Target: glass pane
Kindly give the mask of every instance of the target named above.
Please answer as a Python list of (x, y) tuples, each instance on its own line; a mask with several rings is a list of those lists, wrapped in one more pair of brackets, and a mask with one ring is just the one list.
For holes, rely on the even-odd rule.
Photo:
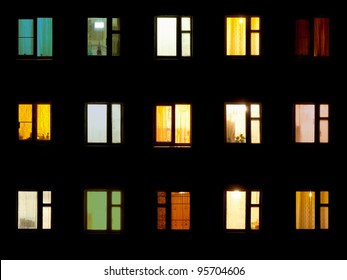
[(112, 18), (112, 30), (115, 31), (120, 31), (120, 18)]
[(112, 104), (112, 143), (121, 143), (121, 105), (119, 104)]
[(52, 18), (38, 18), (37, 21), (37, 56), (52, 56), (53, 40)]
[(96, 191), (88, 191), (87, 196), (87, 229), (90, 230), (106, 230), (107, 228), (107, 194), (106, 192)]
[(121, 192), (119, 191), (112, 191), (112, 205), (121, 205)]
[(261, 34), (257, 33), (252, 32), (251, 35), (251, 55), (256, 55), (256, 56), (260, 54), (260, 35)]
[(244, 17), (229, 17), (227, 18), (226, 29), (226, 45), (227, 43), (226, 49), (227, 55), (245, 55), (246, 53), (246, 18)]
[(50, 140), (51, 138), (51, 108), (50, 104), (38, 104), (37, 107), (37, 139), (40, 140)]
[(172, 192), (171, 195), (171, 228), (174, 229), (183, 229), (185, 230), (190, 229), (190, 193), (188, 192)]
[(191, 18), (189, 17), (182, 17), (181, 22), (181, 30), (184, 31), (190, 31), (191, 29)]
[(251, 194), (251, 204), (254, 205), (258, 205), (260, 202), (260, 192), (258, 191), (252, 191)]
[(157, 210), (157, 229), (166, 229), (166, 208), (164, 207), (158, 207)]
[(111, 212), (112, 218), (112, 222), (111, 220), (112, 226), (112, 230), (121, 230), (121, 208), (119, 207), (112, 207), (112, 214)]
[(258, 104), (251, 104), (250, 107), (251, 112), (250, 113), (251, 118), (260, 118), (260, 105)]
[(33, 55), (34, 51), (34, 21), (31, 19), (20, 19), (18, 22), (18, 54), (21, 55)]
[(37, 192), (35, 191), (18, 191), (18, 229), (37, 229), (37, 223), (38, 203)]
[(30, 104), (19, 104), (18, 109), (19, 132), (19, 138), (20, 140), (24, 140), (31, 139), (32, 137), (32, 116), (33, 114), (32, 109), (32, 105)]
[(120, 54), (120, 34), (112, 34), (112, 56), (119, 56)]
[(51, 191), (43, 191), (42, 203), (45, 204), (51, 204)]
[(42, 228), (45, 229), (51, 229), (51, 207), (45, 206), (44, 206), (42, 210), (43, 211), (42, 216)]
[(190, 43), (191, 37), (190, 33), (183, 33), (182, 36), (182, 55), (183, 57), (187, 57), (191, 56), (191, 45)]
[(105, 56), (107, 53), (107, 41), (106, 43), (107, 35), (107, 19), (105, 18), (88, 18), (88, 55), (93, 56), (97, 55), (101, 56)]
[(166, 192), (158, 192), (157, 195), (157, 203), (160, 204), (166, 204)]
[(175, 105), (175, 143), (190, 143), (190, 105), (186, 105), (182, 104), (183, 105)]
[(250, 220), (251, 218), (250, 223), (251, 223), (250, 226), (251, 230), (259, 230), (259, 207), (251, 207)]
[(156, 109), (156, 141), (159, 142), (171, 142), (172, 140), (172, 117), (171, 106), (157, 106)]
[(329, 116), (329, 105), (327, 104), (320, 104), (320, 117), (323, 118), (328, 118)]
[(329, 229), (329, 208), (324, 206), (325, 207), (320, 207), (320, 228), (323, 229)]
[(300, 191), (296, 192), (296, 229), (315, 229), (315, 192), (307, 191)]
[(90, 143), (106, 143), (107, 141), (107, 106), (104, 104), (88, 104), (87, 111), (87, 142)]
[(328, 204), (329, 202), (329, 192), (327, 191), (321, 191), (320, 194), (320, 203), (323, 204)]
[(246, 192), (244, 191), (227, 191), (226, 196), (227, 194), (226, 201), (226, 228), (229, 229), (245, 229), (246, 225)]
[(296, 105), (295, 108), (295, 141), (298, 142), (308, 142), (313, 143), (314, 141), (315, 129), (314, 131), (315, 115), (315, 106), (313, 105)]
[(175, 18), (157, 18), (157, 55), (160, 56), (176, 56), (177, 54), (177, 19)]
[(258, 17), (251, 17), (251, 30), (260, 30), (260, 18)]
[(258, 120), (252, 120), (251, 123), (251, 143), (256, 143), (254, 144), (260, 143), (260, 121)]
[(246, 105), (242, 104), (230, 104), (226, 105), (226, 138), (228, 143), (245, 143), (246, 141)]
[(329, 141), (329, 124), (328, 120), (321, 120), (320, 123), (320, 133), (319, 135), (320, 143), (328, 143)]

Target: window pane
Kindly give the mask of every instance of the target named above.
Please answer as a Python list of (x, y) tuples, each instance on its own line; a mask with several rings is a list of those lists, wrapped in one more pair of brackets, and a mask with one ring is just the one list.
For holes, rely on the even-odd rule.
[(251, 17), (251, 30), (260, 30), (260, 18), (258, 17)]
[(329, 31), (329, 18), (315, 18), (314, 21), (314, 56), (329, 56), (329, 44), (330, 46), (329, 39), (330, 34)]
[(51, 191), (43, 191), (43, 195), (42, 202), (44, 204), (51, 204)]
[(164, 207), (158, 207), (157, 210), (158, 211), (157, 214), (157, 229), (166, 229), (166, 208)]
[(43, 211), (42, 216), (42, 228), (45, 229), (51, 229), (51, 209), (50, 205), (48, 208), (48, 206), (44, 206), (42, 210)]
[(172, 117), (171, 106), (157, 106), (156, 109), (156, 141), (159, 142), (171, 142), (172, 140), (172, 133), (171, 135), (172, 127)]
[(33, 114), (32, 109), (32, 105), (30, 104), (19, 104), (18, 109), (19, 130), (19, 138), (20, 140), (24, 140), (31, 139), (32, 137), (32, 116)]
[(89, 104), (87, 108), (87, 131), (88, 129), (87, 135), (87, 139), (88, 143), (106, 143), (107, 139), (107, 106), (102, 104), (96, 105), (98, 104), (92, 104), (94, 105)]
[(329, 229), (329, 208), (327, 207), (320, 207), (320, 228), (323, 229)]
[(191, 47), (190, 40), (191, 42), (191, 37), (190, 33), (183, 33), (182, 36), (182, 56), (185, 57), (191, 56)]
[(158, 192), (157, 195), (157, 203), (160, 204), (166, 204), (166, 193), (164, 192)]
[(227, 45), (226, 47), (227, 51), (227, 55), (245, 55), (246, 53), (246, 18), (244, 17), (229, 17), (227, 18), (226, 29), (226, 37)]
[(188, 192), (172, 192), (171, 195), (171, 228), (174, 229), (190, 229), (190, 193)]
[(243, 104), (229, 104), (227, 105), (226, 106), (226, 134), (227, 142), (230, 143), (245, 143), (246, 141), (246, 106)]
[(251, 194), (251, 204), (256, 205), (260, 203), (260, 192), (258, 191), (252, 191)]
[(182, 25), (181, 30), (184, 31), (190, 31), (191, 29), (191, 21), (190, 17), (182, 17), (181, 22), (181, 27)]
[(315, 192), (307, 191), (300, 191), (296, 192), (296, 229), (315, 229)]
[(323, 118), (328, 118), (329, 116), (329, 105), (327, 104), (320, 104), (320, 117)]
[(296, 124), (295, 131), (295, 141), (298, 142), (309, 142), (313, 143), (314, 142), (314, 138), (315, 130), (314, 132), (315, 112), (315, 106), (313, 105), (296, 105), (295, 108), (296, 108), (295, 123)]
[(251, 115), (250, 113), (251, 118), (260, 118), (260, 105), (258, 104), (251, 104), (250, 106), (251, 112), (250, 111)]
[(251, 230), (259, 230), (259, 207), (251, 207), (251, 211), (250, 216), (251, 214), (250, 220), (251, 218), (251, 224), (250, 226)]
[(227, 191), (226, 196), (227, 194), (226, 201), (226, 228), (229, 229), (245, 229), (246, 225), (246, 192), (244, 191)]
[(328, 120), (321, 120), (320, 123), (320, 133), (319, 140), (320, 138), (320, 143), (328, 143), (329, 141), (329, 124)]
[(112, 104), (112, 143), (121, 143), (121, 105), (119, 104)]
[(121, 208), (119, 207), (112, 207), (112, 214), (111, 212), (112, 218), (112, 222), (111, 220), (112, 226), (112, 230), (121, 230)]
[(37, 21), (37, 56), (52, 56), (52, 44), (53, 40), (52, 27), (52, 18), (38, 18)]
[(177, 40), (177, 19), (175, 18), (157, 18), (157, 55), (160, 56), (176, 56)]
[(88, 55), (92, 56), (96, 55), (100, 55), (105, 56), (107, 53), (107, 45), (106, 41), (107, 35), (107, 19), (105, 18), (88, 18)]
[(328, 204), (329, 202), (329, 192), (327, 191), (321, 191), (320, 194), (320, 203), (323, 204)]
[(119, 56), (120, 54), (120, 34), (112, 34), (112, 56)]
[(33, 55), (34, 51), (34, 21), (31, 19), (20, 19), (18, 22), (18, 54), (21, 55)]
[(175, 143), (190, 143), (190, 105), (175, 105)]
[(112, 191), (112, 205), (121, 205), (121, 192), (119, 191)]
[(50, 140), (51, 138), (51, 113), (51, 109), (50, 104), (38, 104), (37, 107), (37, 139), (40, 140)]
[(18, 191), (18, 229), (37, 229), (37, 221), (38, 205), (37, 192), (35, 191)]
[(88, 191), (87, 196), (87, 229), (90, 230), (106, 230), (107, 228), (107, 194), (106, 192), (96, 191)]
[(260, 53), (260, 35), (261, 34), (252, 32), (251, 35), (251, 55), (259, 55)]
[(251, 123), (251, 143), (260, 143), (260, 121), (258, 120), (252, 120)]
[(296, 55), (309, 55), (310, 51), (310, 42), (309, 25), (309, 21), (300, 19), (301, 20), (296, 20), (296, 42), (295, 51)]
[(120, 18), (112, 18), (112, 30), (115, 31), (119, 31), (120, 29)]

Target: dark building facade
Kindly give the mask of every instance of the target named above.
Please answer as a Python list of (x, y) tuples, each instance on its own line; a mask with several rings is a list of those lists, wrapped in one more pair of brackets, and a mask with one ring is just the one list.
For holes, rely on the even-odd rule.
[(3, 191), (4, 241), (13, 245), (2, 249), (2, 259), (204, 259), (327, 259), (346, 258), (346, 243), (344, 227), (346, 187), (342, 177), (346, 147), (343, 141), (345, 119), (343, 96), (345, 51), (342, 44), (344, 28), (340, 7), (333, 2), (322, 5), (294, 1), (286, 3), (236, 2), (217, 1), (197, 4), (186, 1), (156, 1), (149, 3), (118, 1), (82, 8), (65, 6), (20, 4), (11, 15), (10, 27), (11, 67), (8, 74), (15, 84), (9, 95), (9, 132), (5, 135), (11, 149)]

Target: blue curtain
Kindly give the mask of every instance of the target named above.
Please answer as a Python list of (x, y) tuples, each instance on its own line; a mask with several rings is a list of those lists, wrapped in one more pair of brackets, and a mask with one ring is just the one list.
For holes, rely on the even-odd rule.
[(21, 55), (33, 55), (34, 51), (34, 23), (32, 19), (20, 19), (18, 22), (18, 54)]
[(53, 40), (52, 35), (52, 18), (38, 18), (37, 21), (37, 56), (52, 56), (52, 44)]

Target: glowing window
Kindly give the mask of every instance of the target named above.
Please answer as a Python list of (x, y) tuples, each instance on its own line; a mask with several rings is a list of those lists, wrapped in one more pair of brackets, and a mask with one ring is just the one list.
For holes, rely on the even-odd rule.
[(156, 56), (165, 57), (190, 57), (192, 53), (192, 21), (191, 17), (183, 16), (174, 16), (170, 17), (168, 16), (166, 17), (156, 17)]
[[(329, 229), (329, 191), (323, 191), (317, 192), (320, 198), (316, 199), (316, 191), (296, 191), (296, 229), (313, 229), (317, 228), (324, 229)], [(319, 224), (316, 224), (316, 217), (318, 217)], [(316, 214), (316, 209), (319, 209), (317, 213)]]
[(259, 230), (260, 226), (260, 191), (229, 190), (226, 190), (226, 230)]
[(31, 19), (18, 19), (18, 55), (21, 57), (52, 57), (53, 49), (53, 18), (33, 18)]
[(45, 229), (51, 229), (51, 195), (51, 191), (18, 191), (18, 229), (36, 229), (40, 228)]
[(226, 141), (228, 143), (246, 143), (257, 144), (261, 143), (261, 104), (235, 103), (233, 104), (229, 103), (225, 105), (225, 115), (226, 119), (225, 123)]
[(313, 143), (317, 142), (322, 143), (329, 143), (329, 104), (295, 104), (295, 143)]
[(260, 56), (260, 17), (228, 16), (226, 19), (226, 56)]
[(313, 20), (305, 19), (297, 19), (295, 22), (296, 39), (295, 42), (295, 54), (299, 56), (307, 56), (322, 57), (326, 57), (330, 55), (330, 35), (329, 18), (313, 18)]
[(86, 230), (95, 231), (118, 231), (122, 230), (122, 221), (123, 209), (122, 211), (123, 204), (122, 193), (121, 191), (111, 190), (108, 191), (104, 190), (86, 190), (86, 197), (85, 224)]
[(155, 114), (156, 118), (155, 123), (155, 139), (156, 145), (167, 146), (190, 146), (191, 142), (191, 105), (187, 104), (176, 104), (174, 105), (157, 105), (155, 108)]
[(87, 143), (99, 143), (104, 144), (108, 143), (113, 144), (118, 144), (122, 142), (122, 105), (115, 103), (88, 103), (86, 108), (87, 112)]
[(157, 229), (160, 230), (170, 229), (173, 230), (190, 230), (190, 192), (165, 192), (161, 191), (157, 193)]
[(18, 104), (18, 134), (19, 140), (28, 140), (47, 141), (51, 140), (51, 104)]

